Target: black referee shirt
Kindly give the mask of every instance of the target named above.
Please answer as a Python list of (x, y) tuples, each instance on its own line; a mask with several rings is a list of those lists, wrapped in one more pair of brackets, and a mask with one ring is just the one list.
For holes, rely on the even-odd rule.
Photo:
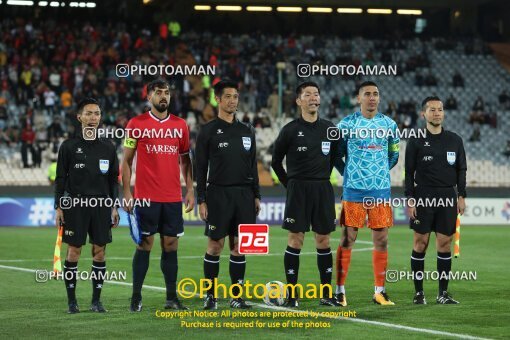
[[(271, 165), (282, 184), (286, 187), (289, 179), (312, 180), (329, 180), (333, 166), (342, 163), (339, 147), (339, 140), (328, 140), (328, 128), (336, 126), (330, 121), (319, 118), (312, 123), (306, 121), (301, 117), (292, 121), (283, 127), (278, 136), (274, 144), (273, 156)], [(286, 159), (287, 170), (286, 172), (282, 164), (284, 156)]]
[(465, 153), (462, 138), (453, 132), (442, 129), (440, 134), (431, 134), (427, 129), (425, 138), (411, 138), (407, 144), (405, 156), (405, 195), (408, 197), (414, 197), (415, 193), (415, 182), (418, 186), (435, 187), (452, 187), (457, 186), (458, 196), (466, 197), (466, 176), (467, 166)]
[(197, 182), (197, 200), (199, 204), (205, 202), (206, 196), (206, 183), (222, 186), (251, 186), (256, 198), (260, 198), (259, 183), (256, 154), (256, 143), (255, 130), (251, 125), (243, 123), (235, 118), (233, 122), (229, 123), (222, 119), (216, 118), (202, 127), (197, 137), (196, 147), (195, 152), (196, 156)]
[(101, 139), (91, 140), (93, 141), (85, 140), (81, 137), (69, 139), (64, 141), (60, 147), (58, 157), (55, 184), (55, 207), (59, 207), (60, 198), (64, 196), (64, 191), (72, 197), (90, 196), (93, 197), (109, 197), (116, 200), (118, 193), (118, 182), (119, 166), (115, 146), (109, 141)]

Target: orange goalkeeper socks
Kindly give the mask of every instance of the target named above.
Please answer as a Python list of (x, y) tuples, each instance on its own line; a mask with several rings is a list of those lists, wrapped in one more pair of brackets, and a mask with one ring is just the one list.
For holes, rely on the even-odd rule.
[(387, 250), (385, 251), (378, 251), (374, 249), (373, 252), (373, 266), (375, 286), (380, 287), (385, 286), (385, 278), (388, 259), (388, 254)]
[(336, 284), (339, 286), (343, 286), (345, 282), (347, 275), (351, 259), (351, 255), (352, 249), (348, 249), (344, 248), (339, 245), (337, 249), (336, 260), (336, 267), (337, 271)]

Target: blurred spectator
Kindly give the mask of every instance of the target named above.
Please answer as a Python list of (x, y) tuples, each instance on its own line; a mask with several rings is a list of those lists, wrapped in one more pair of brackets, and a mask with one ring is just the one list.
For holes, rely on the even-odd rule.
[(254, 117), (253, 120), (252, 125), (256, 128), (262, 128), (263, 126), (263, 120), (260, 113), (261, 112), (257, 112)]
[(437, 78), (429, 71), (424, 80), (424, 82), (426, 86), (437, 86)]
[(57, 93), (60, 93), (61, 91), (61, 76), (56, 67), (52, 66), (54, 67), (51, 67), (51, 71), (49, 77), (49, 85), (51, 89)]
[(508, 95), (506, 90), (502, 90), (504, 91), (498, 96), (498, 99), (502, 109), (506, 110), (510, 109), (510, 96)]
[(484, 124), (485, 120), (484, 114), (483, 111), (477, 110), (473, 111), (472, 111), (469, 118), (469, 123), (472, 124), (478, 123), (479, 124)]
[(478, 96), (476, 100), (473, 105), (472, 110), (477, 111), (484, 111), (484, 102), (481, 96)]
[(57, 97), (55, 93), (51, 88), (47, 87), (43, 94), (44, 98), (44, 102), (45, 108), (50, 115), (52, 115), (55, 113), (55, 109), (56, 101)]
[(469, 139), (470, 142), (479, 142), (480, 140), (481, 133), (480, 132), (480, 128), (477, 124), (475, 127), (471, 136)]
[(456, 71), (453, 76), (452, 79), (452, 83), (453, 87), (464, 87), (464, 80), (460, 73), (457, 71)]
[(340, 109), (343, 111), (352, 109), (351, 101), (351, 97), (346, 93), (340, 98)]
[(245, 112), (242, 118), (242, 122), (245, 123), (250, 123), (250, 119), (248, 114), (249, 113)]
[(0, 104), (0, 130), (2, 130), (6, 127), (8, 119), (9, 118), (7, 114), (7, 110), (5, 106), (1, 106)]
[(62, 108), (66, 111), (69, 110), (72, 104), (72, 96), (68, 89), (65, 86), (60, 96), (60, 104)]
[(508, 158), (509, 156), (510, 158), (510, 140), (507, 140), (506, 148), (505, 149), (502, 153), (504, 155)]
[(277, 91), (276, 87), (268, 98), (267, 103), (267, 107), (269, 108), (269, 112), (271, 115), (272, 119), (274, 119), (277, 117), (278, 113), (279, 97)]
[(52, 123), (48, 126), (47, 131), (47, 137), (49, 141), (54, 141), (58, 139), (59, 138), (63, 137), (64, 133), (61, 123), (61, 119), (60, 116), (54, 116)]
[(415, 74), (415, 85), (420, 87), (424, 85), (425, 81), (423, 75), (418, 71), (416, 71)]
[(22, 132), (21, 137), (22, 144), (21, 149), (22, 160), (24, 168), (29, 168), (28, 157), (28, 151), (30, 151), (32, 156), (32, 161), (34, 165), (36, 160), (37, 160), (36, 151), (34, 147), (35, 137), (35, 133), (31, 125), (26, 125)]
[(457, 101), (453, 94), (450, 94), (450, 95), (447, 99), (445, 103), (444, 108), (446, 110), (457, 110)]

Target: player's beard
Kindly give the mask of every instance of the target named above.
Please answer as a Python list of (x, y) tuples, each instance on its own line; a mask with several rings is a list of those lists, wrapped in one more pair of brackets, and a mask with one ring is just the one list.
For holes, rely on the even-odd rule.
[(168, 103), (153, 103), (154, 108), (159, 112), (162, 113), (166, 113), (168, 109)]

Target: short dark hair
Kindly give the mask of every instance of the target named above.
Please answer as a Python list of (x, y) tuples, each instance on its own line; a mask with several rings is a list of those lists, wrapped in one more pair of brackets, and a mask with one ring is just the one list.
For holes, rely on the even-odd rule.
[(166, 88), (170, 89), (170, 85), (166, 80), (162, 79), (158, 79), (151, 81), (147, 86), (147, 94), (151, 93), (151, 92), (155, 91), (156, 88)]
[(320, 89), (318, 84), (312, 81), (306, 81), (297, 86), (296, 91), (296, 97), (299, 98), (302, 93), (303, 90), (307, 87), (316, 87), (320, 95)]
[(423, 100), (421, 106), (422, 104), (422, 111), (426, 111), (426, 109), (428, 102), (433, 101), (443, 101), (437, 96), (428, 96)]
[(232, 88), (238, 91), (238, 84), (234, 81), (230, 79), (223, 79), (214, 85), (214, 92), (215, 96), (220, 97), (222, 96), (223, 92), (224, 89), (228, 88)]
[(358, 87), (356, 92), (359, 94), (359, 92), (360, 92), (362, 88), (369, 86), (374, 86), (378, 88), (378, 86), (375, 82), (371, 81), (365, 81), (361, 83)]
[(77, 108), (77, 114), (81, 114), (85, 106), (91, 104), (98, 105), (101, 111), (101, 108), (99, 102), (95, 99), (90, 97), (86, 97), (79, 102)]

